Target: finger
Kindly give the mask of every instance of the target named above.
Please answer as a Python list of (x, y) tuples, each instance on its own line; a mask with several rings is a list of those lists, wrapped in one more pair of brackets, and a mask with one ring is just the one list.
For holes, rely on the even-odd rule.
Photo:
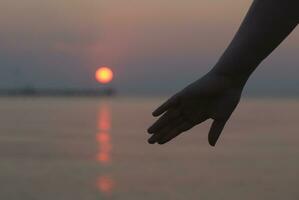
[(178, 125), (176, 129), (172, 129), (172, 131), (168, 134), (164, 136), (164, 137), (160, 139), (159, 144), (164, 144), (168, 142), (182, 133), (192, 128), (196, 125), (201, 123), (207, 120), (208, 118), (207, 116), (203, 115), (201, 116), (199, 116), (196, 121), (198, 122), (196, 123), (194, 123), (187, 119), (182, 116), (182, 120), (180, 120), (180, 125)]
[(158, 140), (159, 145), (160, 144), (164, 144), (170, 141), (182, 133), (192, 128), (193, 126), (192, 124), (185, 122), (183, 122), (183, 123), (166, 135)]
[(161, 117), (148, 129), (148, 133), (153, 133), (158, 131), (169, 124), (170, 123), (172, 123), (172, 121), (178, 118), (180, 114), (181, 113), (177, 110), (171, 110), (167, 112)]
[(209, 132), (209, 138), (208, 136), (209, 143), (211, 146), (215, 146), (217, 142), (217, 140), (218, 140), (221, 133), (224, 128), (227, 121), (228, 120), (214, 120), (211, 126), (211, 128)]
[(170, 132), (173, 128), (173, 124), (171, 127), (170, 125), (166, 127), (162, 130), (154, 134), (148, 139), (148, 143), (153, 144), (155, 143), (162, 137), (166, 134)]
[(169, 124), (165, 127), (159, 131), (154, 133), (150, 139), (147, 141), (152, 144), (153, 144), (157, 142), (160, 138), (165, 136), (166, 135), (172, 130), (176, 128), (181, 123), (182, 119), (178, 118), (173, 121), (173, 122)]
[(176, 104), (177, 100), (177, 97), (175, 96), (173, 96), (155, 110), (152, 114), (152, 115), (156, 117), (162, 114), (166, 111), (171, 107)]

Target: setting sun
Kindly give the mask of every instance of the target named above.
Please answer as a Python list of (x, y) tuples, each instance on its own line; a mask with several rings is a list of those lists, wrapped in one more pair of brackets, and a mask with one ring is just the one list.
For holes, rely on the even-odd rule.
[(98, 82), (105, 84), (111, 82), (113, 78), (113, 73), (111, 69), (107, 67), (102, 67), (98, 69), (95, 74), (95, 77)]

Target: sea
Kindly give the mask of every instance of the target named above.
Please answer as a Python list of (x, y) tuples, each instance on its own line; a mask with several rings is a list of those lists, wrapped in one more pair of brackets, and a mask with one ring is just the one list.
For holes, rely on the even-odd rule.
[(7, 200), (144, 200), (240, 200), (281, 200), (299, 200), (299, 98), (244, 98), (230, 119), (216, 147), (209, 146), (207, 140), (210, 120), (181, 135), (166, 145), (151, 145), (147, 143), (148, 135), (146, 130), (155, 120), (150, 114), (166, 97), (95, 97), (94, 98), (82, 97), (4, 97), (0, 98), (0, 199)]

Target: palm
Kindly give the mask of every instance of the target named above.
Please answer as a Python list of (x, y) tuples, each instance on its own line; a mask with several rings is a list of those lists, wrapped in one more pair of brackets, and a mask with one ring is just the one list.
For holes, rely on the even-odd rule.
[(180, 134), (205, 121), (210, 118), (214, 120), (209, 135), (209, 143), (214, 146), (216, 143), (227, 121), (237, 105), (239, 101), (242, 90), (241, 88), (234, 88), (230, 82), (224, 78), (211, 75), (206, 75), (206, 76), (190, 85), (175, 95), (153, 112), (154, 117), (166, 113), (161, 117), (148, 129), (149, 133), (153, 134), (148, 143), (156, 143), (163, 144), (171, 140)]

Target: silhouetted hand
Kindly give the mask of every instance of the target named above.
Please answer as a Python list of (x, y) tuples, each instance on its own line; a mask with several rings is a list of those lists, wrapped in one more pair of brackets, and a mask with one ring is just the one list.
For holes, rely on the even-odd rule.
[(239, 85), (234, 85), (231, 80), (212, 73), (209, 73), (197, 81), (191, 84), (168, 100), (153, 112), (153, 116), (156, 117), (162, 115), (148, 130), (149, 133), (154, 135), (147, 141), (152, 144), (156, 143), (163, 144), (168, 142), (180, 134), (205, 121), (210, 118), (214, 120), (209, 133), (209, 143), (214, 147), (227, 121), (236, 107), (239, 101), (243, 87)]
[[(153, 115), (157, 117), (163, 114), (147, 131), (153, 136), (149, 139), (149, 143), (156, 143), (163, 144), (169, 141), (185, 131), (186, 131), (210, 118), (214, 120), (209, 133), (209, 143), (214, 147), (227, 121), (238, 104), (244, 85), (252, 73), (265, 58), (288, 36), (299, 23), (299, 0), (280, 1), (264, 0), (254, 0), (243, 22), (234, 38), (210, 73), (209, 73), (199, 80), (193, 83), (175, 95), (153, 112)], [(225, 76), (220, 76), (219, 74), (225, 74)]]

